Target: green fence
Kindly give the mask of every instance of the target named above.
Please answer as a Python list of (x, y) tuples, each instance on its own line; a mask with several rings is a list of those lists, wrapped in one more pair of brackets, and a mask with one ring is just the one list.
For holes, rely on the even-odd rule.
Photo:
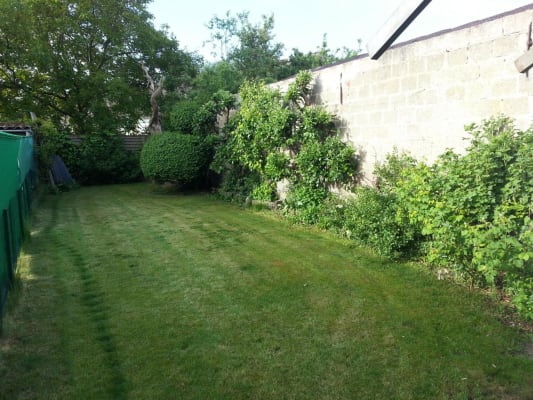
[(3, 308), (7, 297), (7, 293), (13, 281), (17, 260), (25, 233), (24, 226), (29, 215), (32, 192), (35, 186), (37, 175), (34, 166), (33, 138), (8, 134), (0, 131), (0, 259), (0, 319), (3, 312)]

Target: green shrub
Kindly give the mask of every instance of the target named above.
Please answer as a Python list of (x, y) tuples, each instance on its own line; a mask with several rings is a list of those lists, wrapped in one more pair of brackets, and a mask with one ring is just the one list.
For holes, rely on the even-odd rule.
[(463, 156), (450, 151), (442, 155), (434, 165), (430, 166), (421, 163), (410, 169), (399, 182), (395, 191), (399, 198), (399, 213), (426, 238), (427, 244), (426, 260), (433, 265), (449, 268), (464, 278), (472, 285), (495, 287), (513, 294), (513, 302), (522, 315), (533, 319), (533, 222), (533, 131), (518, 132), (509, 118), (500, 117), (484, 121), (480, 126), (472, 125), (467, 128), (472, 137), (471, 144)]
[(79, 143), (75, 143), (69, 134), (59, 132), (46, 124), (42, 124), (39, 128), (40, 141), (39, 154), (41, 168), (47, 171), (51, 166), (52, 156), (56, 154), (60, 156), (72, 175), (78, 183), (87, 185), (134, 182), (141, 177), (138, 152), (130, 152), (125, 149), (121, 137), (115, 134), (94, 134), (81, 138)]
[(169, 114), (168, 126), (171, 131), (204, 136), (217, 133), (218, 129), (217, 124), (217, 120), (220, 115), (226, 117), (226, 123), (229, 116), (230, 111), (234, 106), (236, 101), (235, 96), (228, 92), (223, 90), (219, 90), (213, 94), (210, 100), (203, 102), (195, 100), (186, 100), (176, 103), (172, 108)]
[(284, 96), (279, 90), (270, 88), (259, 82), (246, 82), (240, 89), (241, 100), (239, 112), (228, 125), (232, 128), (225, 131), (227, 135), (224, 146), (217, 151), (216, 163), (212, 167), (221, 172), (228, 171), (239, 165), (241, 171), (248, 171), (259, 176), (261, 186), (255, 189), (254, 195), (268, 197), (269, 187), (275, 182), (286, 178), (290, 184), (290, 191), (285, 209), (296, 221), (316, 223), (319, 219), (323, 201), (329, 199), (329, 188), (334, 187), (350, 187), (354, 182), (357, 172), (357, 160), (354, 150), (338, 138), (334, 123), (335, 117), (322, 107), (307, 104), (312, 90), (312, 76), (308, 71), (299, 74)]
[(322, 188), (337, 184), (348, 184), (352, 181), (356, 171), (356, 166), (354, 150), (342, 142), (336, 137), (329, 137), (323, 142), (312, 140), (303, 144), (295, 158), (296, 171), (297, 175), (293, 176), (293, 180), (306, 185), (310, 188), (317, 187)]
[(46, 176), (48, 170), (52, 164), (52, 159), (54, 155), (59, 155), (72, 173), (78, 170), (78, 164), (80, 157), (79, 146), (74, 143), (68, 134), (62, 132), (58, 132), (52, 124), (47, 121), (38, 121), (40, 122), (37, 129), (37, 133), (39, 137), (39, 145), (38, 149), (39, 155), (39, 165), (44, 178)]
[(276, 196), (276, 188), (274, 183), (270, 182), (264, 182), (254, 188), (251, 195), (252, 199), (262, 201), (269, 202), (275, 200)]
[(171, 182), (181, 186), (198, 185), (205, 182), (205, 175), (212, 156), (212, 147), (210, 143), (196, 136), (177, 133), (164, 133), (153, 135), (145, 144), (141, 152), (140, 163), (144, 176), (160, 183), (165, 182)]
[(343, 236), (348, 236), (345, 226), (345, 212), (347, 199), (336, 196), (329, 196), (322, 204), (317, 224), (319, 228), (331, 231)]
[(416, 161), (407, 154), (398, 154), (395, 150), (393, 154), (388, 155), (385, 162), (377, 165), (375, 169), (376, 181), (381, 183), (375, 187), (358, 187), (354, 189), (353, 197), (345, 198), (340, 198), (333, 196), (322, 206), (318, 223), (320, 227), (334, 231), (373, 249), (378, 254), (389, 257), (400, 257), (411, 256), (417, 253), (420, 236), (407, 220), (398, 217), (399, 206), (398, 197), (394, 192), (405, 170), (416, 165)]
[(139, 163), (139, 153), (127, 151), (124, 147), (122, 138), (116, 134), (92, 134), (84, 138), (79, 146), (79, 159), (73, 173), (77, 181), (82, 184), (91, 185), (134, 182), (139, 179), (141, 175)]
[(181, 132), (191, 134), (195, 131), (196, 123), (196, 113), (200, 110), (201, 105), (193, 101), (188, 100), (186, 101), (182, 101), (175, 104), (170, 111), (169, 116), (169, 120), (167, 124), (170, 131), (177, 132)]
[(304, 184), (299, 185), (294, 185), (290, 188), (287, 199), (285, 201), (284, 210), (287, 216), (294, 222), (306, 224), (318, 224), (321, 220), (321, 216), (324, 204), (327, 204), (332, 195), (326, 187), (310, 187)]
[(289, 166), (290, 162), (290, 158), (288, 155), (281, 152), (273, 152), (268, 155), (267, 158), (264, 170), (264, 172), (266, 179), (274, 181), (279, 181), (290, 176), (290, 171)]
[[(511, 137), (504, 138), (497, 141), (496, 146), (501, 150), (512, 147), (512, 156), (506, 158), (505, 184), (501, 186), (499, 200), (494, 209), (492, 223), (483, 225), (475, 233), (473, 259), (473, 263), (491, 285), (500, 284), (508, 290), (513, 296), (513, 302), (521, 313), (533, 320), (533, 131), (515, 132), (510, 131)], [(502, 144), (502, 140), (514, 142), (514, 146)], [(503, 278), (503, 282), (497, 282)]]
[(394, 191), (398, 187), (403, 176), (407, 175), (411, 169), (415, 167), (418, 163), (416, 159), (406, 152), (400, 153), (395, 148), (394, 151), (386, 156), (385, 161), (376, 164), (374, 172), (375, 178), (375, 186), (380, 192), (389, 193)]
[(221, 198), (225, 200), (243, 204), (246, 199), (250, 197), (255, 187), (260, 186), (260, 178), (258, 174), (250, 171), (237, 164), (226, 168), (222, 177), (220, 185), (217, 191), (217, 195)]
[(365, 187), (358, 187), (355, 192), (355, 197), (346, 202), (344, 213), (344, 231), (347, 236), (361, 243), (374, 249), (378, 254), (389, 257), (393, 257), (405, 254), (406, 250), (411, 244), (411, 239), (402, 228), (401, 224), (397, 223), (396, 216), (397, 203), (395, 194), (378, 192), (375, 188)]

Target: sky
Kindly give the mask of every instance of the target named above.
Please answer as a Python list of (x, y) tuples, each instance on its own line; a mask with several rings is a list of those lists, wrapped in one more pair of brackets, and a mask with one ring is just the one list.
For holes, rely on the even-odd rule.
[[(305, 53), (316, 50), (322, 43), (323, 34), (327, 34), (328, 49), (346, 48), (358, 49), (358, 39), (361, 39), (363, 52), (367, 52), (366, 44), (389, 18), (404, 0), (269, 0), (265, 1), (253, 0), (195, 0), (184, 2), (173, 0), (152, 0), (147, 10), (154, 15), (154, 26), (168, 25), (169, 31), (177, 38), (181, 48), (191, 52), (196, 52), (212, 61), (210, 45), (203, 45), (210, 37), (210, 30), (205, 26), (214, 15), (224, 18), (228, 10), (234, 15), (243, 11), (249, 11), (249, 22), (260, 23), (262, 15), (273, 15), (275, 41), (283, 43), (288, 56), (294, 47)], [(397, 39), (396, 43), (482, 19), (532, 3), (533, 0), (433, 0), (404, 33)]]

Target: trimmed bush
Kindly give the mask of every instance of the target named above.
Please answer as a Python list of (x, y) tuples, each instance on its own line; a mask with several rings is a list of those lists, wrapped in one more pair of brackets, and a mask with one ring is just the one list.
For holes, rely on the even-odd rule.
[(211, 159), (212, 147), (204, 140), (196, 136), (177, 133), (169, 133), (165, 133), (154, 135), (145, 143), (141, 152), (140, 163), (144, 176), (159, 183), (170, 182), (183, 186), (198, 184), (204, 177)]

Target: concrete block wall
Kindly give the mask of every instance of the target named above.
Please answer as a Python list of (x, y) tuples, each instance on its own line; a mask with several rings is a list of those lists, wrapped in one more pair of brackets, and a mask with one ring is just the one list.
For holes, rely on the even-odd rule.
[[(339, 128), (345, 141), (350, 143), (361, 153), (363, 178), (366, 183), (373, 183), (372, 173), (375, 163), (381, 161), (395, 148), (408, 151), (419, 159), (431, 162), (449, 147), (461, 152), (468, 146), (464, 126), (502, 113), (515, 119), (519, 128), (528, 129), (533, 121), (533, 68), (528, 76), (517, 71), (513, 62), (527, 50), (529, 25), (533, 20), (533, 4), (515, 10), (453, 29), (440, 32), (395, 46), (384, 53), (379, 60), (372, 60), (366, 55), (341, 63), (313, 71), (314, 77), (314, 101), (323, 105), (339, 118)], [(290, 83), (289, 79), (275, 84), (283, 90)]]

